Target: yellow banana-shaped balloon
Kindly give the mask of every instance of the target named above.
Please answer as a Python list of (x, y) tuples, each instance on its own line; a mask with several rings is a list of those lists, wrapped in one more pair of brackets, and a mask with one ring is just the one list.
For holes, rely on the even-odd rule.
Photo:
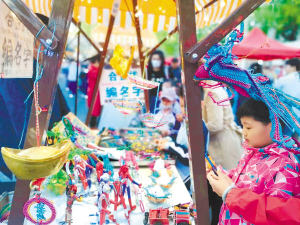
[(115, 48), (113, 56), (110, 61), (110, 65), (116, 70), (117, 75), (121, 76), (124, 79), (126, 79), (128, 75), (129, 70), (133, 59), (134, 47), (131, 47), (131, 55), (129, 59), (126, 59), (124, 58), (125, 56), (123, 48), (119, 45), (118, 44)]

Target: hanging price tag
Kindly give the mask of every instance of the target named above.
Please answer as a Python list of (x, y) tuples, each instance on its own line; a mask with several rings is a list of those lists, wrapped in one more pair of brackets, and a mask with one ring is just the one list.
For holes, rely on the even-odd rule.
[(118, 14), (121, 2), (121, 0), (114, 0), (113, 6), (112, 9), (112, 15), (115, 17), (117, 17), (117, 13)]

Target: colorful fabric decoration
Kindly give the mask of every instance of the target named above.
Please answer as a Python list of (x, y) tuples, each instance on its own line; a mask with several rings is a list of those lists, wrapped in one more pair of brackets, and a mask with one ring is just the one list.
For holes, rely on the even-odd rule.
[(144, 78), (133, 75), (129, 75), (128, 78), (131, 83), (132, 83), (137, 87), (144, 90), (147, 90), (155, 88), (159, 86), (159, 82), (156, 82), (145, 79)]
[[(300, 109), (300, 100), (286, 94), (274, 88), (270, 83), (268, 78), (261, 74), (252, 74), (252, 71), (248, 71), (240, 68), (234, 64), (233, 59), (238, 58), (232, 54), (232, 48), (235, 43), (239, 43), (243, 38), (243, 23), (241, 23), (241, 29), (240, 31), (236, 29), (230, 34), (226, 41), (226, 45), (216, 44), (205, 54), (206, 63), (201, 65), (196, 72), (193, 80), (200, 81), (200, 87), (204, 85), (201, 81), (208, 80), (212, 80), (220, 82), (213, 87), (221, 87), (222, 83), (227, 85), (230, 90), (235, 89), (238, 93), (247, 97), (251, 97), (259, 101), (263, 101), (269, 109), (272, 126), (271, 136), (273, 141), (284, 147), (300, 150), (297, 146), (290, 145), (283, 136), (280, 120), (284, 122), (288, 127), (295, 130), (300, 135), (300, 120), (293, 110), (293, 107)], [(222, 103), (214, 101), (218, 104)]]
[(118, 100), (113, 100), (112, 102), (113, 104), (121, 113), (126, 115), (131, 114), (135, 112), (137, 112), (141, 109), (142, 105), (142, 103), (141, 102), (134, 99), (122, 99)]
[(115, 48), (113, 55), (113, 56), (110, 60), (110, 65), (116, 70), (116, 74), (120, 76), (124, 79), (126, 79), (128, 75), (129, 70), (133, 59), (134, 47), (131, 48), (131, 55), (129, 59), (125, 59), (125, 56), (123, 48), (119, 45), (118, 44)]
[(144, 125), (149, 128), (154, 128), (159, 127), (164, 125), (168, 122), (163, 116), (155, 114), (149, 113), (144, 114), (140, 115), (140, 117)]

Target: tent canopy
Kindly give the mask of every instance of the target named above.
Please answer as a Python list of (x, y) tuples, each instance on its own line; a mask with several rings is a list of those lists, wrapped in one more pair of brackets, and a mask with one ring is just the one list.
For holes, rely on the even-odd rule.
[[(138, 0), (138, 14), (142, 29), (146, 29), (155, 32), (165, 30), (169, 32), (173, 30), (177, 25), (176, 16), (176, 8), (174, 0)], [(106, 25), (107, 27), (114, 0), (76, 0), (74, 10), (73, 16), (77, 21), (86, 22), (89, 24), (94, 24), (98, 23)], [(208, 4), (211, 0), (195, 0), (195, 11), (201, 11), (196, 17), (196, 25), (198, 29), (214, 23), (218, 23), (225, 18), (243, 2), (243, 0), (219, 0), (207, 8), (203, 10), (203, 7)], [(127, 29), (134, 26), (129, 11), (133, 13), (133, 7), (132, 0), (121, 0), (120, 11), (115, 21), (115, 25)], [(51, 0), (22, 0), (35, 12), (49, 16), (51, 11)], [(128, 5), (128, 9), (126, 4), (126, 2)]]
[(277, 41), (267, 37), (263, 31), (256, 27), (250, 31), (244, 38), (241, 43), (237, 44), (233, 47), (232, 53), (240, 58), (244, 57), (248, 59), (266, 60), (283, 59), (287, 59), (296, 57), (300, 57), (300, 49), (289, 47)]

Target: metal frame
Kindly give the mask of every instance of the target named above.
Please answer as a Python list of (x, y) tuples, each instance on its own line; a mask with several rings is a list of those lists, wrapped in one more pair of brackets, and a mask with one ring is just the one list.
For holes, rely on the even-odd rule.
[[(43, 112), (39, 115), (40, 129), (40, 142), (44, 143), (49, 124), (56, 92), (59, 71), (66, 45), (75, 0), (54, 0), (51, 14), (49, 20), (49, 24), (56, 24), (55, 38), (53, 44), (54, 56), (51, 58), (44, 55), (43, 60), (44, 72), (43, 76), (39, 82), (39, 90), (43, 90), (39, 96), (39, 104), (42, 106), (47, 106), (47, 112)], [(28, 199), (30, 194), (29, 185), (30, 181), (17, 179), (14, 197), (13, 199), (11, 211), (8, 224), (11, 225), (19, 225), (24, 223), (23, 206)], [(19, 0), (3, 0), (6, 4), (18, 17), (21, 21), (35, 36), (39, 32), (43, 25), (27, 7), (26, 5)], [(32, 147), (37, 145), (36, 139), (35, 132), (36, 119), (34, 102), (33, 101), (27, 132), (24, 148)], [(41, 43), (51, 37), (54, 26), (42, 29), (41, 35)]]

